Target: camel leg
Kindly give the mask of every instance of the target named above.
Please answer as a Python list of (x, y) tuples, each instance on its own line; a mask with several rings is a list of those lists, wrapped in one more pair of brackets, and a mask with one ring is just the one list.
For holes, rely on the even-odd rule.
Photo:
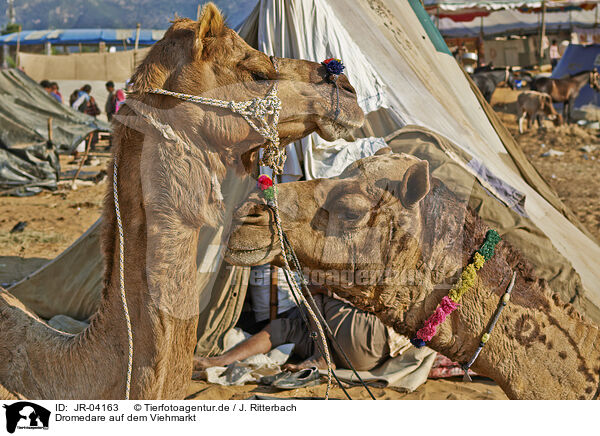
[(524, 112), (520, 114), (518, 118), (519, 132), (521, 134), (523, 134), (523, 125), (524, 119), (526, 115), (526, 113)]

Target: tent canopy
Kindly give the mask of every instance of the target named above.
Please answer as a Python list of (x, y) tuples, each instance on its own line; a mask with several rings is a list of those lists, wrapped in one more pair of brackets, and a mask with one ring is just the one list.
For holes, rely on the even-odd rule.
[(538, 13), (543, 11), (544, 3), (546, 12), (565, 12), (587, 10), (592, 10), (597, 6), (598, 0), (568, 0), (526, 1), (508, 1), (498, 0), (476, 1), (448, 1), (426, 0), (425, 3), (427, 12), (441, 18), (449, 18), (456, 22), (471, 21), (478, 17), (487, 16), (494, 12), (508, 10), (515, 10), (524, 13)]
[[(49, 43), (63, 45), (92, 44), (102, 43), (120, 45), (124, 42), (128, 44), (134, 44), (136, 39), (136, 29), (58, 29), (56, 30), (33, 30), (17, 32), (0, 36), (0, 45), (32, 45)], [(140, 29), (139, 45), (152, 45), (163, 37), (165, 30)]]
[[(542, 1), (529, 1), (517, 2), (513, 1), (489, 0), (481, 2), (469, 1), (447, 1), (425, 0), (426, 10), (436, 22), (441, 33), (446, 37), (476, 37), (482, 33), (487, 36), (526, 35), (538, 33), (541, 25)], [(598, 26), (598, 14), (596, 8), (598, 1), (582, 1), (578, 0), (566, 1), (549, 1), (545, 1), (546, 5), (545, 25), (547, 33), (555, 33), (561, 31), (569, 31), (575, 28), (588, 28)]]

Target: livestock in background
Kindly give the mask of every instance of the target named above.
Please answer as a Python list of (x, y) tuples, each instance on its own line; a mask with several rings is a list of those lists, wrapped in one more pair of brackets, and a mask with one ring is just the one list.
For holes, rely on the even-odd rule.
[(542, 129), (542, 118), (544, 115), (554, 122), (555, 127), (561, 125), (563, 120), (561, 115), (557, 113), (552, 103), (552, 99), (549, 94), (537, 91), (522, 91), (517, 98), (517, 116), (519, 127), (519, 132), (523, 134), (523, 122), (527, 117), (527, 129), (531, 129), (533, 121), (537, 119), (538, 129)]

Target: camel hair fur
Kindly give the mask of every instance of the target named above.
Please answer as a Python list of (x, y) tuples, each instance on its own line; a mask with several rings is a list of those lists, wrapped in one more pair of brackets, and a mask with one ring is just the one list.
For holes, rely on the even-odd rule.
[[(485, 239), (489, 227), (440, 181), (430, 176), (427, 162), (405, 154), (386, 154), (383, 150), (380, 155), (363, 159), (352, 164), (337, 178), (288, 183), (277, 186), (280, 214), (283, 228), (303, 267), (308, 280), (321, 284), (361, 309), (375, 314), (383, 323), (412, 338), (457, 280)], [(551, 293), (547, 282), (539, 278), (520, 252), (503, 240), (496, 246), (496, 253), (478, 272), (475, 286), (462, 297), (459, 308), (446, 319), (428, 346), (455, 361), (465, 363), (474, 354), (515, 271), (517, 275), (510, 302), (503, 312), (490, 338), (473, 367), (476, 372), (494, 379), (511, 399), (590, 399), (599, 397), (600, 346), (598, 327), (584, 320), (573, 308)], [(257, 193), (235, 212), (226, 260), (238, 265), (251, 265), (282, 261), (271, 210)]]
[[(147, 92), (155, 88), (230, 101), (243, 101), (265, 96), (276, 79), (282, 106), (278, 128), (282, 147), (315, 131), (328, 141), (349, 135), (353, 129), (362, 125), (364, 115), (357, 103), (356, 93), (344, 75), (338, 77), (340, 113), (335, 119), (335, 90), (323, 65), (303, 60), (277, 59), (278, 73), (268, 56), (252, 48), (227, 26), (219, 10), (211, 2), (204, 7), (200, 20), (176, 19), (161, 40), (155, 44), (132, 77), (132, 91), (114, 123), (113, 159), (118, 163), (118, 192), (124, 232), (125, 286), (133, 330), (133, 365), (131, 399), (182, 399), (192, 374), (192, 360), (197, 332), (199, 297), (196, 287), (197, 242), (202, 228), (221, 226), (223, 205), (220, 186), (227, 169), (234, 168), (243, 176), (245, 159), (266, 141), (241, 117), (226, 109), (210, 107)], [(78, 335), (67, 334), (49, 327), (8, 292), (0, 290), (0, 398), (65, 399), (121, 399), (125, 394), (128, 353), (127, 331), (119, 289), (119, 244), (113, 197), (113, 178), (109, 177), (103, 215), (102, 249), (105, 261), (104, 284), (100, 306), (87, 329)]]

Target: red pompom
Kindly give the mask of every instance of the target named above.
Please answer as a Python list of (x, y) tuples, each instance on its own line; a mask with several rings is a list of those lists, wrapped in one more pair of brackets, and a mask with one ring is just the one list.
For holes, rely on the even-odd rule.
[(258, 188), (262, 191), (263, 191), (273, 186), (273, 182), (271, 178), (267, 175), (261, 175), (258, 179)]

